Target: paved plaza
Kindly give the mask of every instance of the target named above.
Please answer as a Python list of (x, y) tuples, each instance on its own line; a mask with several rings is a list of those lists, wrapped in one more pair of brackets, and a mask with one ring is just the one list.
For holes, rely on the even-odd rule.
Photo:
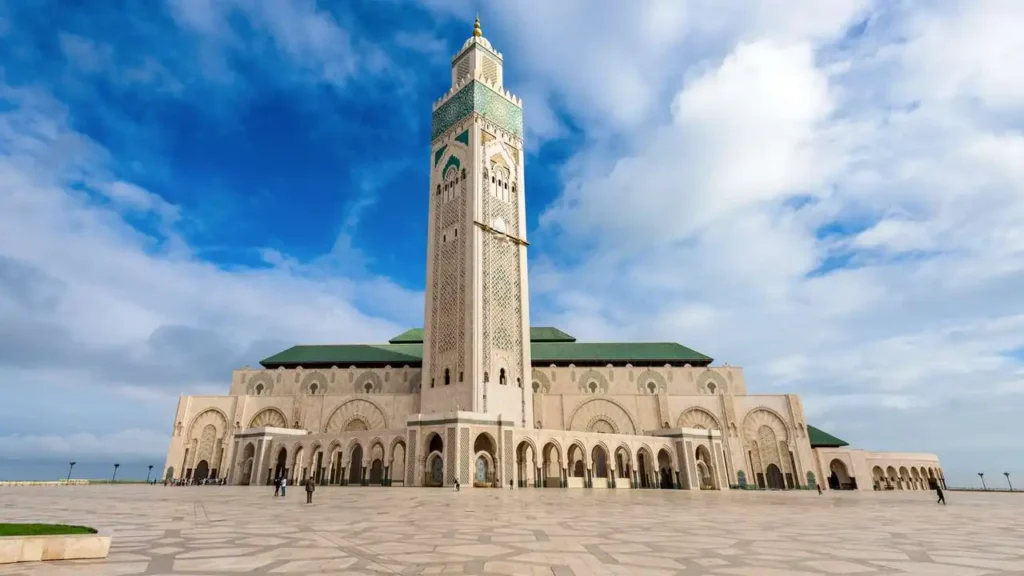
[(469, 490), (329, 487), (317, 489), (313, 505), (305, 505), (305, 494), (293, 487), (285, 500), (272, 498), (272, 488), (164, 486), (0, 487), (0, 507), (4, 521), (60, 521), (113, 529), (114, 539), (108, 560), (0, 566), (0, 575), (259, 574), (390, 574), (699, 575), (801, 576), (811, 574), (924, 574), (946, 576), (1024, 573), (1024, 494), (948, 493), (949, 506), (936, 506), (929, 492), (862, 493), (846, 492), (723, 492), (576, 490)]

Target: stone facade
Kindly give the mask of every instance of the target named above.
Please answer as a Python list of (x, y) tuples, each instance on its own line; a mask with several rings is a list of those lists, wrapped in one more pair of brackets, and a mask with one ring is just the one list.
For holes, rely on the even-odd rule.
[[(929, 455), (887, 455), (840, 448), (814, 449), (800, 399), (794, 395), (750, 395), (740, 368), (703, 366), (712, 359), (676, 345), (653, 345), (661, 356), (637, 355), (637, 365), (627, 359), (629, 345), (618, 345), (607, 363), (590, 347), (591, 355), (544, 366), (534, 362), (532, 349), (535, 341), (528, 323), (529, 313), (521, 100), (503, 88), (503, 58), (476, 29), (452, 62), (452, 89), (434, 105), (430, 166), (430, 190), (424, 337), (406, 341), (399, 357), (411, 359), (400, 366), (364, 356), (349, 363), (329, 360), (271, 368), (235, 370), (227, 396), (189, 396), (180, 398), (165, 468), (166, 478), (224, 477), (237, 484), (265, 484), (282, 475), (299, 482), (311, 477), (321, 484), (436, 486), (507, 486), (538, 487), (727, 489), (732, 487), (813, 488), (837, 469), (835, 487), (872, 487), (871, 470), (881, 470), (877, 487), (923, 487), (925, 476), (942, 481), (936, 457)], [(690, 353), (699, 365), (688, 363), (675, 349)]]

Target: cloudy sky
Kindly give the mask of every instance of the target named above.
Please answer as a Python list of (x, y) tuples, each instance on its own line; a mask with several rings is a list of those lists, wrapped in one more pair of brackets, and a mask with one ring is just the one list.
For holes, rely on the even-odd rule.
[(1024, 474), (1024, 445), (1018, 424), (1024, 413), (1024, 84), (1024, 3), (1016, 0), (915, 1), (871, 0), (412, 1), (198, 0), (63, 5), (57, 0), (0, 0), (0, 458), (163, 461), (178, 394), (223, 393), (231, 372), (295, 343), (378, 342), (422, 321), (431, 102), (447, 89), (450, 57), (468, 36), (478, 10), (487, 36), (505, 56), (507, 87), (524, 98), (528, 140), (527, 179), (533, 324), (556, 325), (586, 340), (675, 340), (745, 370), (752, 393), (800, 392), (811, 422), (863, 448), (938, 452), (951, 484), (977, 484), (976, 472)]

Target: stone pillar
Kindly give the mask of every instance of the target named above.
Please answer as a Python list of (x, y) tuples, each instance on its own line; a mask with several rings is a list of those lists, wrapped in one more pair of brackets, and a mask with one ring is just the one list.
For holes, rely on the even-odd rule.
[(360, 486), (368, 486), (367, 466), (364, 464), (361, 468), (361, 479)]
[(383, 468), (382, 486), (390, 486), (390, 476), (389, 478), (390, 470), (390, 465)]
[(340, 486), (348, 486), (348, 479), (347, 466), (342, 464), (340, 472)]

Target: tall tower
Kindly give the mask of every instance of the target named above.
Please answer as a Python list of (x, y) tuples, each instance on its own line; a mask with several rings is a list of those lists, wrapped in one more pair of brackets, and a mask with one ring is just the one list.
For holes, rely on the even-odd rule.
[(452, 60), (450, 89), (433, 107), (423, 376), (421, 396), (421, 413), (438, 413), (458, 410), (490, 414), (527, 428), (533, 425), (530, 351), (523, 154), (523, 121), (521, 100), (503, 88), (503, 58), (483, 36), (478, 18), (472, 34)]

